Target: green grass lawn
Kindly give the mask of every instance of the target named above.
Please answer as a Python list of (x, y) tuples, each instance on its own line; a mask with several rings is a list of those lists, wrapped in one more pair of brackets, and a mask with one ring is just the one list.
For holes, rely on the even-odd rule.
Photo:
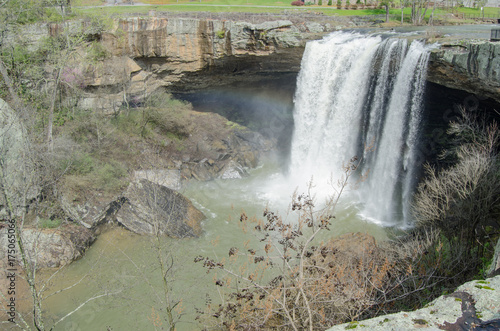
[[(75, 10), (83, 15), (99, 13), (104, 15), (134, 13), (146, 13), (151, 10), (176, 12), (232, 12), (255, 13), (269, 13), (273, 14), (282, 13), (286, 10), (289, 13), (319, 12), (331, 16), (357, 16), (380, 15), (385, 14), (385, 9), (365, 9), (353, 10), (337, 9), (334, 0), (334, 6), (326, 6), (327, 0), (323, 1), (324, 5), (320, 6), (314, 5), (297, 7), (290, 5), (291, 1), (263, 0), (137, 0), (147, 6), (128, 6), (124, 5), (116, 6), (110, 6), (98, 8), (80, 8)], [(96, 6), (103, 2), (103, 0), (74, 0), (74, 6)], [(481, 14), (480, 9), (470, 8), (455, 8), (452, 12), (457, 13), (473, 14), (477, 15)], [(492, 16), (500, 14), (499, 8), (488, 7), (484, 9), (484, 14)], [(401, 11), (399, 8), (389, 10), (391, 15), (400, 15)], [(442, 9), (436, 9), (435, 14), (437, 15), (450, 12)], [(410, 15), (412, 8), (404, 8), (404, 15)], [(426, 16), (429, 17), (432, 12), (432, 8), (428, 8)]]

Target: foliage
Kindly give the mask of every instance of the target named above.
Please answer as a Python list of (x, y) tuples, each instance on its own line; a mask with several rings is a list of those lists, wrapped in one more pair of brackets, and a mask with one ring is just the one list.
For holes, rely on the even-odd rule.
[[(262, 247), (234, 247), (229, 250), (229, 261), (218, 261), (205, 257), (198, 257), (194, 262), (202, 262), (207, 271), (220, 268), (227, 276), (216, 279), (215, 285), (227, 287), (233, 290), (217, 309), (210, 309), (206, 314), (220, 320), (219, 324), (246, 329), (273, 328), (310, 329), (328, 326), (335, 320), (340, 321), (338, 315), (346, 314), (350, 307), (346, 301), (337, 306), (332, 300), (332, 291), (338, 290), (343, 291), (330, 276), (337, 275), (323, 264), (317, 265), (314, 261), (322, 261), (328, 266), (330, 261), (325, 262), (327, 254), (334, 257), (335, 252), (327, 246), (319, 247), (311, 245), (320, 232), (327, 231), (334, 217), (333, 212), (342, 193), (346, 188), (348, 180), (356, 170), (359, 163), (356, 157), (345, 168), (345, 174), (339, 181), (339, 186), (336, 194), (330, 198), (326, 206), (317, 211), (310, 194), (295, 195), (292, 202), (291, 211), (298, 217), (294, 223), (287, 222), (279, 215), (269, 210), (263, 211), (264, 221), (260, 220), (252, 225), (261, 239)], [(243, 213), (239, 220), (248, 227), (248, 216)], [(247, 261), (242, 264), (237, 260), (240, 256)], [(331, 263), (332, 269), (336, 263)]]
[[(427, 165), (427, 178), (419, 186), (414, 200), (414, 213), (418, 222), (422, 226), (436, 226), (449, 238), (458, 237), (471, 251), (476, 244), (484, 245), (491, 236), (487, 227), (500, 228), (499, 218), (500, 214), (500, 178), (498, 170), (500, 165), (498, 156), (500, 133), (496, 122), (486, 123), (470, 116), (464, 110), (460, 121), (451, 124), (449, 133), (455, 135), (456, 147), (453, 152), (458, 162), (449, 168), (437, 171)], [(477, 253), (479, 258), (483, 253), (483, 249), (479, 249)]]
[(98, 41), (94, 41), (89, 44), (88, 50), (86, 54), (88, 60), (92, 63), (97, 63), (109, 57), (109, 53), (102, 43)]
[(62, 221), (61, 219), (54, 219), (44, 218), (40, 218), (38, 224), (39, 227), (41, 228), (48, 229), (57, 228), (61, 225)]
[(92, 172), (96, 167), (96, 160), (92, 156), (87, 153), (75, 153), (69, 158), (63, 159), (60, 164), (61, 171), (65, 171), (69, 174), (86, 175)]
[(328, 6), (332, 6), (332, 0), (328, 0)]
[(13, 23), (22, 24), (32, 23), (37, 21), (43, 19), (44, 11), (42, 1), (32, 0), (11, 0), (6, 2), (5, 11), (0, 11), (0, 18), (4, 22), (9, 22)]
[(323, 5), (323, 1), (322, 0), (318, 0), (318, 6), (322, 6)]
[(220, 30), (216, 32), (217, 37), (220, 39), (224, 39), (225, 35), (225, 31), (224, 30)]
[(95, 170), (95, 187), (101, 189), (108, 191), (115, 191), (121, 188), (126, 184), (123, 179), (127, 174), (126, 170), (120, 163), (116, 162), (111, 162), (105, 164), (99, 168)]
[(81, 69), (77, 67), (65, 67), (62, 71), (60, 80), (63, 85), (65, 85), (70, 88), (78, 88), (82, 89), (86, 87), (84, 76), (84, 75)]

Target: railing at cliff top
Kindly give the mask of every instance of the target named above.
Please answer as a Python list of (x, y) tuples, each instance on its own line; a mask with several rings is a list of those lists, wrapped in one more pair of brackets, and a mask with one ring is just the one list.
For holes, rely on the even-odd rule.
[(500, 12), (497, 14), (465, 14), (467, 13), (462, 14), (464, 19), (484, 20), (496, 20), (500, 19)]

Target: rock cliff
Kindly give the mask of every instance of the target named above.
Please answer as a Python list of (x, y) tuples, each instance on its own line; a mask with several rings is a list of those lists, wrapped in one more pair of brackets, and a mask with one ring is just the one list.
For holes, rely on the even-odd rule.
[(281, 20), (256, 24), (229, 21), (187, 18), (135, 17), (115, 21), (113, 30), (103, 34), (101, 42), (109, 56), (101, 63), (74, 63), (85, 76), (85, 95), (79, 104), (85, 108), (100, 108), (108, 111), (122, 105), (125, 100), (141, 100), (146, 96), (159, 88), (167, 88), (172, 91), (194, 89), (231, 84), (242, 79), (243, 74), (246, 81), (259, 81), (263, 75), (298, 72), (305, 42), (333, 29), (330, 25), (317, 23), (295, 24), (287, 20)]
[[(76, 56), (67, 62), (71, 69), (84, 75), (84, 92), (77, 102), (86, 109), (100, 109), (108, 113), (130, 102), (138, 102), (157, 89), (165, 88), (173, 92), (195, 90), (224, 85), (231, 86), (243, 80), (248, 83), (258, 84), (263, 80), (269, 80), (281, 74), (298, 72), (305, 44), (308, 40), (320, 38), (327, 33), (342, 27), (333, 24), (353, 25), (353, 22), (339, 22), (337, 18), (326, 20), (304, 19), (299, 21), (284, 19), (255, 23), (227, 20), (222, 17), (209, 18), (149, 16), (114, 19), (112, 30), (95, 34), (86, 27), (88, 23), (81, 21), (69, 22), (66, 28), (72, 33), (88, 33), (88, 38), (99, 42), (102, 57), (93, 59), (88, 56)], [(465, 91), (500, 101), (500, 43), (464, 40), (444, 43), (431, 53), (428, 80), (447, 87)], [(58, 24), (44, 24), (35, 26), (26, 26), (17, 36), (6, 36), (7, 43), (20, 42), (30, 45), (32, 50), (48, 36), (60, 34), (65, 28)], [(80, 55), (91, 52), (95, 44), (89, 43), (77, 51)]]
[(475, 41), (459, 41), (461, 42), (443, 43), (439, 49), (432, 51), (430, 59), (428, 74), (428, 80), (435, 83), (451, 88), (466, 91), (484, 97), (488, 97), (500, 102), (500, 42)]

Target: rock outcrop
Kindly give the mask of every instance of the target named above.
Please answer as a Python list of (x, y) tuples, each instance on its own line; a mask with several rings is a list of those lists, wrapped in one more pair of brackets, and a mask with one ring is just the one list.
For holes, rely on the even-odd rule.
[(437, 330), (498, 330), (500, 326), (500, 275), (483, 281), (472, 281), (462, 285), (452, 294), (440, 297), (430, 303), (424, 308), (410, 312), (401, 312), (361, 321), (342, 324), (332, 327), (327, 331), (335, 331), (352, 329), (371, 330), (412, 330), (416, 329)]
[(201, 222), (205, 217), (187, 198), (172, 189), (140, 177), (136, 180), (130, 183), (127, 189), (112, 201), (102, 201), (94, 198), (79, 202), (68, 202), (64, 197), (61, 204), (65, 212), (73, 221), (78, 222), (88, 228), (98, 232), (101, 225), (109, 223), (115, 223), (122, 226), (135, 233), (148, 235), (165, 234), (169, 236), (178, 238), (195, 237), (201, 235)]
[[(28, 258), (35, 262), (37, 268), (52, 268), (66, 265), (82, 257), (85, 251), (94, 242), (95, 238), (92, 232), (80, 226), (72, 224), (68, 224), (55, 229), (47, 229), (27, 227), (23, 229), (22, 235)], [(7, 235), (6, 233), (7, 227), (3, 227), (0, 231), (0, 247), (7, 247)], [(2, 255), (2, 261), (6, 261), (7, 257)], [(1, 250), (1, 255), (6, 254), (6, 250)]]
[(34, 169), (34, 164), (31, 152), (31, 146), (23, 122), (18, 113), (14, 112), (4, 100), (0, 99), (0, 153), (1, 157), (0, 168), (0, 186), (2, 190), (0, 193), (0, 216), (5, 216), (7, 213), (7, 204), (10, 203), (13, 214), (20, 214), (26, 207), (29, 201), (35, 198), (38, 194), (40, 190), (38, 186), (37, 175)]
[(119, 209), (114, 213), (114, 217), (117, 223), (136, 233), (149, 235), (164, 234), (177, 238), (196, 237), (201, 234), (201, 221), (205, 219), (203, 213), (196, 209), (190, 201), (179, 193), (162, 185), (155, 184), (142, 178), (141, 180), (131, 183), (124, 195), (120, 200), (121, 204)]
[[(161, 87), (176, 90), (197, 89), (222, 85), (229, 85), (245, 76), (245, 80), (260, 80), (265, 73), (298, 72), (302, 54), (306, 41), (317, 37), (333, 28), (327, 24), (311, 23), (298, 25), (286, 20), (282, 20), (255, 24), (222, 20), (197, 19), (193, 18), (134, 17), (117, 20), (113, 31), (102, 35), (102, 44), (110, 56), (102, 63), (92, 64), (78, 63), (79, 71), (85, 73), (86, 94), (79, 104), (85, 108), (96, 108), (110, 111), (119, 107), (127, 100), (139, 100)], [(106, 93), (99, 92), (106, 88)]]
[(500, 102), (500, 42), (494, 42), (480, 41), (476, 42), (464, 41), (457, 41), (459, 42), (445, 43), (438, 49), (432, 51), (430, 58), (427, 80), (450, 88), (466, 91), (484, 97), (488, 97)]

